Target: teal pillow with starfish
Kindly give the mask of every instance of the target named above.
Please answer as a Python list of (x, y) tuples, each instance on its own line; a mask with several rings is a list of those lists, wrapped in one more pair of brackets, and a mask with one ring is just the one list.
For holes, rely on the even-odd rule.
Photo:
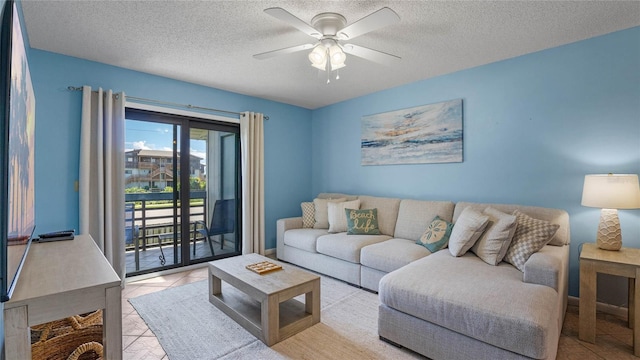
[(433, 253), (447, 246), (453, 226), (453, 224), (446, 221), (437, 216), (436, 216), (417, 242), (415, 243), (423, 246)]

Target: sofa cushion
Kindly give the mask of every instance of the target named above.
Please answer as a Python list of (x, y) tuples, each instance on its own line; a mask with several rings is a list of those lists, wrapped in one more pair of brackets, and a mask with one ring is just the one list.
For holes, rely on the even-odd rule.
[(516, 216), (499, 211), (489, 206), (482, 212), (489, 217), (489, 222), (484, 232), (472, 248), (471, 251), (488, 264), (495, 265), (502, 261), (508, 249), (516, 230), (517, 220)]
[(517, 210), (513, 212), (517, 219), (517, 227), (513, 239), (504, 259), (506, 262), (510, 263), (523, 272), (524, 268), (526, 262), (530, 256), (538, 251), (548, 243), (558, 229), (560, 225), (550, 223), (550, 222), (533, 218)]
[(462, 256), (472, 247), (484, 231), (489, 220), (489, 217), (471, 208), (466, 208), (458, 218), (454, 225), (449, 241), (449, 250), (451, 255), (456, 256)]
[(345, 209), (359, 209), (360, 205), (360, 200), (356, 199), (356, 200), (341, 202), (337, 203), (331, 202), (328, 203), (328, 211), (329, 233), (347, 232), (347, 218), (345, 213)]
[(394, 238), (386, 241), (370, 245), (362, 248), (360, 262), (364, 266), (385, 272), (389, 272), (394, 271), (416, 260), (431, 254), (429, 250), (422, 246), (416, 244), (411, 240)]
[[(547, 286), (526, 283), (522, 281), (522, 273), (512, 266), (503, 262), (496, 266), (489, 266), (473, 254), (467, 254), (459, 258), (452, 257), (448, 252), (443, 250), (413, 262), (408, 265), (386, 275), (381, 279), (379, 287), (379, 298), (382, 303), (392, 308), (467, 336), (507, 350), (533, 358), (546, 358), (547, 337), (553, 334), (551, 328), (557, 326), (558, 312), (558, 292)], [(426, 278), (415, 274), (435, 274), (439, 275)]]
[(361, 259), (361, 249), (368, 245), (388, 240), (391, 236), (383, 235), (348, 235), (345, 233), (340, 233), (336, 234), (330, 234), (318, 237), (316, 244), (316, 251), (319, 253), (350, 262), (359, 264)]
[(303, 228), (313, 228), (313, 227), (315, 223), (315, 207), (313, 202), (303, 202), (301, 203)]
[(380, 235), (378, 220), (377, 209), (364, 209), (360, 210), (352, 209), (345, 209), (345, 216), (347, 223), (347, 235)]
[(316, 242), (318, 237), (329, 234), (326, 229), (291, 229), (284, 232), (284, 244), (293, 247), (310, 252), (316, 253)]
[(452, 222), (454, 203), (442, 201), (424, 201), (407, 199), (403, 199), (400, 203), (399, 207), (397, 220), (395, 228), (394, 237), (399, 238), (418, 241), (436, 215), (442, 219), (448, 222)]
[(328, 202), (342, 202), (346, 200), (345, 198), (327, 199), (323, 199), (317, 198), (313, 200), (315, 209), (314, 212), (315, 221), (314, 226), (315, 229), (329, 229), (328, 214)]
[(361, 204), (360, 209), (371, 209), (376, 208), (378, 213), (378, 221), (380, 232), (385, 235), (393, 236), (394, 234), (398, 213), (400, 203), (400, 199), (392, 198), (387, 198), (367, 196), (360, 196)]

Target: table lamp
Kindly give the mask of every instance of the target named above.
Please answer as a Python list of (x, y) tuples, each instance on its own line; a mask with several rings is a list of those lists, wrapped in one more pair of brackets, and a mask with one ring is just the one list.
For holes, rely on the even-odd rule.
[(598, 174), (596, 175), (585, 175), (581, 204), (584, 206), (602, 208), (601, 213), (596, 242), (599, 248), (607, 250), (619, 250), (622, 245), (621, 232), (617, 209), (635, 209), (640, 208), (640, 186), (637, 174)]

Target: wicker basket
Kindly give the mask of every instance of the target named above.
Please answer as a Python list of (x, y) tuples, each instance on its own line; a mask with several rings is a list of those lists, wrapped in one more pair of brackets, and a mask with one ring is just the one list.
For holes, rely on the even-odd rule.
[(79, 360), (82, 355), (89, 354), (92, 352), (96, 354), (98, 360), (103, 360), (103, 348), (102, 344), (95, 342), (90, 342), (81, 345), (72, 352), (66, 360)]
[(102, 311), (100, 310), (83, 316), (79, 315), (39, 325), (32, 327), (32, 339), (39, 339), (32, 343), (32, 359), (37, 360), (66, 360), (71, 359), (75, 360), (79, 359), (84, 360), (102, 358), (102, 342), (103, 336), (102, 315)]

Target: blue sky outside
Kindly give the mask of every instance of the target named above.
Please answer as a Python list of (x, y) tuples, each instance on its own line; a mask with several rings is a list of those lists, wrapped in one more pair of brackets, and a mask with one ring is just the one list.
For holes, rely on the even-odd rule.
[[(173, 124), (167, 124), (143, 121), (131, 120), (127, 119), (125, 122), (125, 150), (139, 149), (156, 150), (165, 150), (172, 151), (173, 129)], [(190, 148), (191, 154), (203, 158), (202, 163), (205, 164), (206, 154), (206, 142), (202, 140), (190, 140)], [(177, 130), (180, 131), (180, 125)], [(181, 136), (178, 134), (178, 139)]]

